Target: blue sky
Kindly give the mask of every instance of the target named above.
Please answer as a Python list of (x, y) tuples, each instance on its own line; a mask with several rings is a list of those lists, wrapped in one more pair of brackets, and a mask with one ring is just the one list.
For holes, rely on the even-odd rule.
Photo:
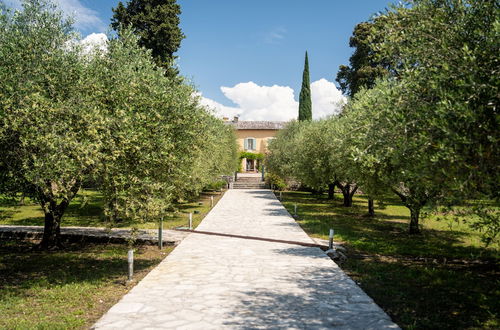
[[(370, 18), (374, 14), (385, 9), (391, 0), (308, 0), (254, 0), (250, 1), (222, 0), (177, 0), (182, 9), (181, 28), (186, 36), (177, 55), (181, 73), (190, 78), (209, 104), (230, 115), (238, 114), (251, 119), (262, 119), (283, 108), (294, 108), (300, 89), (305, 51), (309, 51), (311, 82), (322, 81), (313, 88), (313, 94), (322, 94), (324, 99), (317, 101), (313, 95), (313, 104), (318, 103), (318, 116), (337, 111), (333, 108), (322, 109), (320, 103), (325, 106), (340, 98), (333, 85), (339, 65), (347, 63), (352, 50), (348, 45), (349, 38), (355, 25)], [(117, 5), (118, 0), (58, 0), (65, 11), (75, 13), (77, 20), (76, 26), (84, 36), (94, 33), (106, 32), (112, 15), (111, 8)], [(287, 115), (273, 116), (277, 119), (292, 117), (291, 110), (287, 110)], [(20, 0), (6, 0), (14, 4)], [(274, 106), (264, 103), (275, 102)]]

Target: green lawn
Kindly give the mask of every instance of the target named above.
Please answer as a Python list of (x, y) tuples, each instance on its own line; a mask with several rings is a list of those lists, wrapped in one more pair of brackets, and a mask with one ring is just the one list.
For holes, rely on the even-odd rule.
[(480, 233), (473, 231), (466, 225), (448, 219), (438, 220), (434, 215), (422, 221), (422, 235), (407, 235), (409, 212), (394, 198), (386, 199), (384, 208), (376, 207), (376, 218), (367, 217), (367, 199), (361, 195), (355, 195), (353, 208), (342, 207), (340, 195), (330, 202), (326, 197), (303, 192), (285, 192), (283, 196), (283, 203), (292, 214), (296, 203), (298, 207), (299, 223), (310, 236), (327, 239), (330, 227), (335, 229), (335, 241), (342, 242), (348, 250), (349, 261), (340, 266), (402, 327), (408, 329), (449, 329), (500, 328), (500, 285), (499, 248), (498, 243), (485, 248), (480, 240)]
[[(71, 203), (63, 217), (62, 226), (106, 227), (123, 228), (131, 227), (133, 224), (127, 221), (112, 223), (107, 222), (103, 214), (103, 210), (102, 206), (103, 202), (102, 196), (99, 192), (91, 190), (81, 190), (80, 192)], [(0, 196), (0, 224), (11, 225), (35, 225), (42, 226), (44, 222), (43, 213), (40, 206), (27, 199), (24, 205), (19, 205), (19, 201), (15, 201)], [(167, 229), (188, 225), (188, 214), (196, 212), (193, 216), (193, 225), (197, 226), (210, 209), (210, 196), (214, 196), (214, 205), (219, 200), (222, 194), (218, 192), (202, 193), (198, 201), (181, 203), (174, 205), (176, 211), (168, 213), (164, 220), (164, 228)], [(153, 229), (158, 228), (158, 223), (154, 221), (135, 224), (138, 228), (147, 229)]]
[(135, 269), (134, 282), (127, 284), (127, 245), (110, 244), (68, 245), (63, 251), (47, 252), (37, 252), (31, 249), (36, 242), (0, 240), (0, 329), (61, 329), (88, 328), (126, 293), (135, 283), (143, 277), (171, 251), (173, 247), (168, 247), (160, 252), (157, 247), (147, 246), (136, 247), (134, 267)]

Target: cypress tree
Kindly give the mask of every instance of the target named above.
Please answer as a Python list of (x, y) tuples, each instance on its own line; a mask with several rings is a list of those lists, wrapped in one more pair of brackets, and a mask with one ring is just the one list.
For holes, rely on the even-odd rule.
[(310, 86), (309, 67), (307, 50), (305, 56), (305, 61), (303, 74), (302, 85), (299, 100), (299, 113), (298, 120), (301, 121), (308, 120), (312, 120), (312, 106)]

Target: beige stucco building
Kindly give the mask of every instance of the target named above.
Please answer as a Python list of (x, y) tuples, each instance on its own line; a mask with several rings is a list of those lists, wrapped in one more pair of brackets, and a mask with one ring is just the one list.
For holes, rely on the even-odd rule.
[[(284, 127), (285, 122), (259, 121), (239, 121), (237, 116), (231, 121), (225, 118), (226, 122), (235, 128), (237, 139), (241, 151), (265, 155), (267, 151), (268, 141), (275, 137), (277, 132)], [(242, 158), (241, 170), (244, 172), (255, 172), (259, 171), (259, 161), (255, 159)]]

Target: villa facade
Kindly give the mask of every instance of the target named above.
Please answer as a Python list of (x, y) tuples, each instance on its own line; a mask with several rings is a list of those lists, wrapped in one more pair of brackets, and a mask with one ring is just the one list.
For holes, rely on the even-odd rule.
[[(238, 143), (240, 147), (240, 151), (265, 155), (267, 151), (267, 146), (270, 140), (274, 138), (277, 132), (285, 126), (285, 122), (263, 121), (239, 121), (237, 116), (231, 122), (226, 118), (224, 118), (226, 122), (234, 127), (236, 134)], [(259, 172), (259, 163), (257, 159), (242, 158), (241, 168), (243, 172)]]

